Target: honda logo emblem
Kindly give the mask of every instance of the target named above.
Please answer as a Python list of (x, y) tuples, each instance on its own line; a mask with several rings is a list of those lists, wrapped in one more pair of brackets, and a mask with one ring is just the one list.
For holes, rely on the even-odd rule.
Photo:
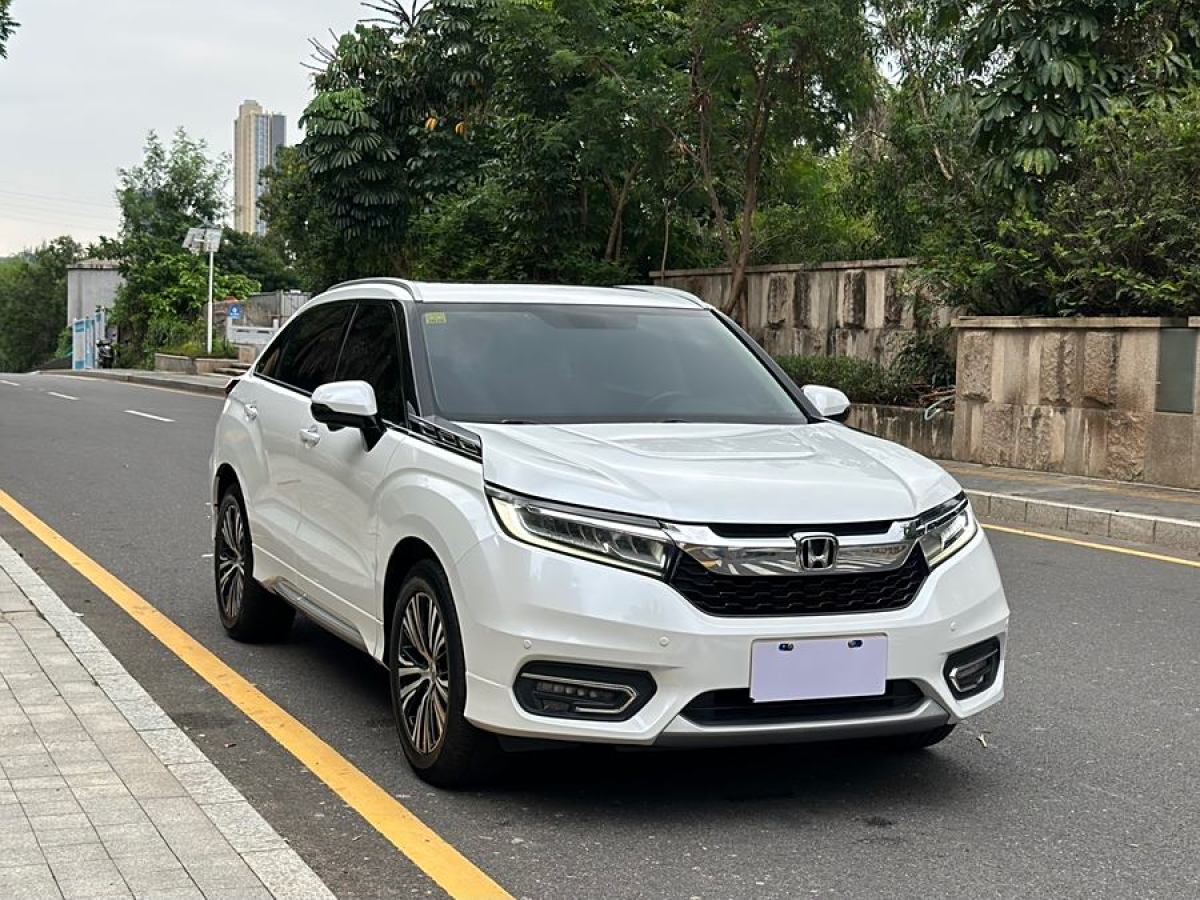
[(836, 536), (829, 534), (808, 535), (795, 535), (799, 567), (803, 571), (820, 571), (832, 569), (836, 564), (838, 548), (838, 542)]

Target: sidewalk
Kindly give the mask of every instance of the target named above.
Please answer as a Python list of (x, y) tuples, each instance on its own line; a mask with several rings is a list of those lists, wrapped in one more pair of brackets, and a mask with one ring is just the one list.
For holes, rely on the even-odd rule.
[(218, 396), (223, 396), (231, 377), (223, 375), (195, 375), (134, 369), (95, 369), (91, 370), (57, 370), (49, 371), (45, 374), (93, 378), (126, 382)]
[(5, 541), (0, 540), (0, 898), (148, 897), (166, 898), (333, 898), (325, 885), (125, 670), (96, 637)]
[(1110, 481), (1074, 476), (942, 461), (942, 465), (965, 487), (979, 516), (991, 522), (1028, 525), (1159, 546), (1200, 556), (1200, 492), (1145, 484)]

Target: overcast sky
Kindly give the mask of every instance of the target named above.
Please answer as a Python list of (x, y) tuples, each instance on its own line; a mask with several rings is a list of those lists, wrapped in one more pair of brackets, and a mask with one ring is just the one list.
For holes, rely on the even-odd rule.
[(102, 234), (115, 234), (119, 220), (113, 196), (117, 169), (138, 163), (147, 130), (154, 129), (167, 138), (178, 125), (207, 142), (213, 153), (232, 153), (234, 120), (239, 103), (248, 97), (287, 117), (289, 144), (297, 137), (297, 121), (310, 95), (310, 77), (301, 64), (310, 59), (309, 37), (330, 44), (329, 31), (344, 32), (369, 13), (355, 0), (14, 0), (11, 11), (20, 26), (8, 44), (8, 60), (0, 60), (0, 257), (66, 233), (85, 243)]

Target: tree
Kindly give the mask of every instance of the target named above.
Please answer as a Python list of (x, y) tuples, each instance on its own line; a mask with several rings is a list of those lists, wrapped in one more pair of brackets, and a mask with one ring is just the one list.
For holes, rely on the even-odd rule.
[(67, 321), (67, 266), (81, 258), (82, 248), (71, 238), (64, 235), (34, 250), (0, 262), (0, 371), (23, 371), (39, 365), (54, 355), (58, 339)]
[(663, 123), (678, 150), (689, 162), (710, 203), (711, 222), (732, 272), (730, 292), (723, 304), (731, 311), (745, 302), (746, 270), (753, 252), (753, 224), (764, 173), (781, 154), (801, 145), (819, 150), (835, 146), (852, 120), (869, 107), (877, 78), (871, 55), (872, 46), (863, 5), (859, 0), (774, 4), (753, 0), (690, 0), (685, 9), (687, 28), (681, 35), (671, 103)]
[(10, 11), (12, 0), (0, 0), (0, 59), (7, 57), (7, 42), (19, 24), (12, 19)]
[(183, 128), (178, 128), (168, 148), (153, 130), (147, 134), (142, 163), (120, 171), (116, 195), (122, 214), (121, 237), (124, 242), (167, 241), (179, 246), (188, 228), (198, 224), (219, 222), (226, 210), (225, 188), (229, 177), (229, 161), (227, 155), (210, 160), (206, 141), (191, 139)]
[(241, 275), (259, 284), (261, 291), (293, 290), (300, 286), (300, 278), (288, 263), (282, 252), (282, 242), (270, 235), (247, 234), (236, 230), (226, 230), (214, 262), (224, 273)]
[(1176, 0), (989, 0), (976, 4), (962, 4), (968, 27), (963, 59), (977, 113), (974, 136), (988, 158), (982, 174), (987, 183), (1015, 192), (1020, 199), (1033, 200), (1050, 179), (1071, 163), (1073, 141), (1082, 125), (1108, 116), (1116, 105), (1151, 106), (1170, 103), (1197, 80), (1197, 65), (1200, 61), (1200, 15), (1193, 4)]
[[(123, 214), (117, 255), (126, 281), (117, 294), (111, 321), (120, 328), (122, 358), (129, 363), (140, 365), (148, 363), (155, 349), (189, 340), (204, 330), (201, 315), (207, 301), (207, 261), (182, 250), (181, 243), (189, 227), (219, 222), (226, 210), (225, 188), (229, 168), (227, 158), (210, 159), (205, 142), (191, 139), (182, 128), (177, 130), (168, 148), (153, 132), (148, 135), (142, 162), (119, 172), (117, 198)], [(257, 280), (216, 270), (214, 295), (243, 297), (259, 289)]]

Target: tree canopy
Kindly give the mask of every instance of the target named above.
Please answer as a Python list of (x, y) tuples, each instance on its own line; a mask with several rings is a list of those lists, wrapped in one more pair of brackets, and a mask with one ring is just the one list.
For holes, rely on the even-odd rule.
[(0, 0), (0, 59), (7, 58), (7, 43), (19, 24), (12, 18), (11, 11), (12, 0)]

